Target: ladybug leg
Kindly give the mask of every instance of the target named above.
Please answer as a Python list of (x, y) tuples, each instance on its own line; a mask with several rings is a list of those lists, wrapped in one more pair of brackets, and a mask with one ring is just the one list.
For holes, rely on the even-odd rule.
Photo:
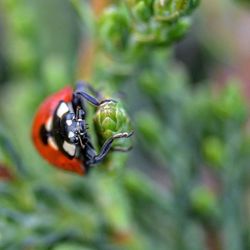
[(98, 91), (92, 86), (88, 83), (84, 81), (79, 81), (77, 84), (76, 90), (78, 91), (76, 92), (81, 92), (81, 91), (85, 92), (87, 90), (91, 93), (98, 99), (103, 99), (103, 97), (99, 91)]
[(86, 100), (90, 103), (95, 106), (98, 106), (102, 103), (100, 102), (94, 97), (83, 91), (80, 91), (76, 90), (73, 95), (73, 102), (83, 105), (84, 105), (84, 101)]
[(119, 133), (114, 135), (108, 139), (106, 141), (103, 145), (99, 154), (98, 155), (94, 155), (87, 163), (87, 165), (97, 164), (103, 160), (110, 150), (112, 146), (113, 141), (120, 138), (128, 138), (134, 133), (132, 132), (128, 133)]
[(86, 89), (89, 89), (89, 84), (83, 81), (82, 81), (78, 83), (76, 89), (73, 94), (72, 102), (74, 110), (77, 112), (78, 109), (80, 108), (85, 111), (85, 102), (86, 100), (90, 102), (91, 103), (96, 106), (99, 102), (98, 100), (85, 92)]
[(83, 109), (85, 108), (84, 101), (86, 100), (93, 105), (97, 107), (106, 102), (111, 102), (109, 101), (116, 102), (115, 100), (111, 99), (107, 99), (100, 101), (98, 100), (94, 97), (85, 92), (82, 91), (80, 92), (75, 91), (73, 95), (73, 104), (75, 107), (79, 106), (83, 108)]
[[(85, 104), (84, 106), (85, 100), (86, 100), (93, 105), (97, 107), (101, 105), (102, 103), (109, 102), (111, 101), (116, 102), (115, 100), (111, 99), (104, 99), (104, 97), (90, 85), (83, 81), (78, 83), (75, 91), (73, 95), (73, 103), (75, 107), (79, 106), (85, 109)], [(93, 96), (89, 94), (85, 91), (87, 89), (95, 95)], [(103, 101), (98, 101), (101, 100)], [(95, 96), (97, 97), (94, 97)]]

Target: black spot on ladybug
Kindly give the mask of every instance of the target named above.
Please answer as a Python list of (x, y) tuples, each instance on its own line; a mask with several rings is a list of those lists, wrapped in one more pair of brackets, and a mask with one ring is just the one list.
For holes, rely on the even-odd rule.
[(43, 143), (46, 145), (48, 144), (49, 132), (46, 130), (45, 125), (42, 125), (40, 129), (40, 137)]

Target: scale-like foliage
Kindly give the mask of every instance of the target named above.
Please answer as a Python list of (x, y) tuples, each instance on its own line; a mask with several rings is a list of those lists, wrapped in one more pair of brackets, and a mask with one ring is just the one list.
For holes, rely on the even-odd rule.
[[(4, 0), (0, 3), (4, 29), (0, 31), (0, 57), (8, 69), (1, 79), (0, 104), (1, 122), (0, 133), (0, 249), (12, 250), (19, 249), (87, 250), (102, 249), (156, 250), (177, 249), (249, 249), (249, 219), (244, 213), (249, 180), (250, 138), (247, 130), (248, 108), (235, 81), (215, 93), (209, 85), (190, 86), (185, 68), (177, 64), (173, 58), (173, 45), (189, 31), (193, 13), (200, 1), (194, 0), (128, 0), (112, 1), (101, 12), (99, 17), (89, 13), (92, 1), (71, 0), (33, 1)], [(77, 70), (82, 71), (91, 65), (90, 81), (94, 88), (100, 89), (102, 95), (119, 101), (104, 104), (95, 111), (88, 106), (89, 132), (97, 148), (114, 133), (135, 130), (132, 153), (111, 153), (108, 158), (85, 177), (80, 177), (61, 172), (48, 166), (35, 152), (30, 139), (30, 128), (36, 107), (46, 96), (77, 78)], [(81, 31), (85, 35), (83, 41), (93, 58), (81, 54)], [(121, 141), (116, 146), (129, 148), (132, 142)]]

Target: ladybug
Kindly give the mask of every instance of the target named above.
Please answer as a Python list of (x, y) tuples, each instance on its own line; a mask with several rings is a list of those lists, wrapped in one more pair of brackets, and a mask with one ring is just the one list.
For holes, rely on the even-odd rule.
[(120, 138), (127, 138), (131, 136), (133, 132), (118, 133), (107, 139), (102, 146), (99, 154), (97, 154), (92, 144), (90, 136), (87, 131), (88, 127), (86, 120), (86, 101), (96, 107), (108, 102), (117, 102), (108, 98), (101, 101), (86, 92), (85, 89), (89, 89), (96, 95), (96, 93), (89, 85), (82, 83), (77, 85), (75, 92), (72, 87), (68, 86), (56, 93), (48, 97), (39, 107), (34, 119), (32, 130), (32, 138), (36, 148), (43, 158), (56, 167), (68, 171), (74, 172), (80, 175), (86, 174), (91, 166), (102, 161), (109, 152), (112, 146), (113, 141)]

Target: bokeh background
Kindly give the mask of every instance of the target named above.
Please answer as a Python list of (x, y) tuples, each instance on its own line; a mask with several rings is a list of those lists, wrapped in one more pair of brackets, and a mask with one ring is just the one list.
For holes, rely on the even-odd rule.
[[(122, 0), (118, 1), (96, 0), (0, 0), (0, 250), (48, 250), (114, 250), (118, 249), (197, 250), (237, 250), (250, 249), (250, 147), (249, 114), (250, 82), (250, 1), (222, 0), (199, 1), (195, 0)], [(135, 133), (133, 137), (133, 150), (128, 153), (111, 153), (105, 161), (84, 177), (62, 171), (52, 167), (41, 158), (35, 150), (30, 137), (33, 117), (40, 103), (49, 95), (69, 84), (73, 86), (80, 80), (86, 80), (104, 95), (118, 99), (129, 114)], [(100, 133), (93, 125), (95, 109), (88, 107), (91, 137), (98, 152)]]

